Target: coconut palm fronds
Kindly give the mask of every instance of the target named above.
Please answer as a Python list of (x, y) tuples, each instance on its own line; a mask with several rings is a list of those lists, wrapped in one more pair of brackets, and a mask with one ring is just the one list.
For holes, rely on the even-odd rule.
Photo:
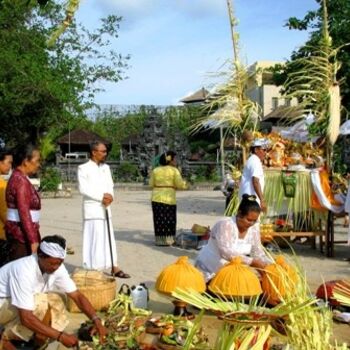
[(259, 120), (260, 110), (259, 105), (246, 97), (246, 87), (248, 78), (248, 74), (245, 68), (233, 63), (228, 74), (229, 76), (227, 81), (216, 87), (215, 91), (211, 95), (206, 102), (204, 106), (204, 117), (200, 119), (192, 126), (191, 130), (192, 134), (206, 127), (214, 129), (222, 126), (226, 129), (226, 133), (238, 132), (240, 135), (245, 129), (254, 130)]
[(285, 323), (285, 328), (288, 344), (295, 350), (328, 350), (335, 349), (331, 342), (331, 338), (333, 330), (332, 311), (326, 306), (316, 306), (317, 299), (311, 295), (304, 271), (294, 255), (296, 262), (295, 266), (299, 281), (296, 285), (296, 290), (291, 290), (284, 295), (283, 299), (283, 303), (297, 306), (301, 304), (306, 306), (297, 312), (291, 312)]
[(226, 134), (233, 132), (241, 135), (244, 130), (255, 130), (260, 117), (260, 108), (258, 104), (250, 100), (247, 96), (247, 90), (249, 75), (247, 68), (240, 63), (238, 50), (239, 44), (239, 35), (235, 28), (237, 24), (237, 20), (234, 15), (232, 0), (227, 0), (228, 13), (229, 15), (234, 56), (231, 64), (227, 72), (220, 72), (218, 75), (226, 77), (225, 82), (217, 86), (215, 90), (207, 101), (205, 107), (205, 117), (192, 126), (192, 132), (196, 132), (204, 127), (215, 128), (222, 126), (226, 129)]
[(223, 349), (252, 350), (261, 350), (266, 349), (266, 344), (273, 328), (270, 325), (257, 327), (253, 327), (247, 328), (243, 326), (234, 326), (228, 323), (224, 323), (219, 331), (215, 346), (215, 349)]
[[(330, 145), (334, 144), (339, 134), (339, 130), (341, 107), (341, 101), (339, 83), (337, 80), (337, 74), (341, 65), (337, 58), (337, 54), (342, 47), (333, 48), (332, 43), (332, 39), (328, 31), (328, 15), (327, 11), (326, 0), (323, 0), (322, 4), (323, 12), (323, 27), (322, 36), (317, 46), (310, 46), (309, 51), (313, 53), (310, 56), (297, 59), (289, 63), (289, 74), (284, 87), (287, 92), (285, 97), (293, 98), (297, 98), (305, 115), (310, 109), (315, 116), (315, 121), (311, 127), (314, 132), (319, 135), (325, 137)], [(329, 158), (331, 150), (327, 150)]]

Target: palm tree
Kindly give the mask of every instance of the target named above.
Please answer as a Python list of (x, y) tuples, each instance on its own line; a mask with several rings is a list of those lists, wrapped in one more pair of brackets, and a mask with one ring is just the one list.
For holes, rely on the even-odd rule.
[[(236, 29), (237, 24), (237, 20), (234, 14), (233, 5), (233, 0), (226, 0), (229, 18), (232, 43), (233, 47), (233, 59), (230, 63), (228, 71), (217, 74), (217, 76), (225, 78), (225, 82), (216, 86), (215, 90), (208, 99), (205, 105), (205, 116), (194, 125), (192, 129), (195, 133), (205, 125), (210, 128), (220, 128), (221, 132), (225, 128), (225, 132), (221, 142), (222, 163), (223, 161), (223, 143), (225, 138), (229, 135), (235, 134), (239, 138), (243, 135), (245, 130), (255, 130), (259, 119), (260, 110), (259, 105), (251, 100), (247, 96), (247, 90), (248, 74), (247, 67), (242, 64), (239, 57), (239, 34)], [(243, 146), (243, 162), (245, 159), (245, 150)]]
[(341, 103), (339, 83), (337, 79), (337, 74), (341, 65), (337, 58), (337, 54), (342, 47), (333, 48), (332, 43), (332, 39), (328, 30), (328, 17), (326, 0), (323, 0), (322, 5), (323, 10), (322, 33), (321, 38), (316, 46), (310, 47), (310, 56), (297, 59), (289, 63), (291, 73), (289, 73), (285, 86), (285, 90), (289, 92), (286, 97), (296, 97), (300, 102), (299, 106), (305, 114), (311, 110), (315, 117), (314, 123), (310, 127), (310, 132), (314, 134), (319, 135), (325, 139), (327, 159), (327, 163), (330, 167), (332, 163), (332, 147), (336, 141), (339, 134), (341, 107)]

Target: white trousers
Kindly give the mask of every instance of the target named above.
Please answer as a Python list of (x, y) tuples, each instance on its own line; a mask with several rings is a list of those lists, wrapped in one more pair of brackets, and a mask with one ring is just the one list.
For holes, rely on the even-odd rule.
[[(88, 219), (83, 221), (83, 267), (87, 269), (104, 270), (112, 267), (111, 260), (110, 246), (109, 241), (108, 234), (107, 221), (103, 219)], [(117, 267), (117, 254), (113, 228), (111, 218), (109, 222), (111, 237), (111, 242), (113, 258), (113, 265)]]

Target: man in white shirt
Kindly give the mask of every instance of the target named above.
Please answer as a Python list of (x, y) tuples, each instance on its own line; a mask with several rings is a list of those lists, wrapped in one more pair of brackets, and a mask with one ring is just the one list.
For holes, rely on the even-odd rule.
[(83, 197), (83, 266), (88, 269), (102, 270), (111, 268), (113, 276), (121, 278), (130, 278), (130, 275), (124, 272), (118, 267), (116, 245), (113, 230), (110, 205), (113, 201), (114, 197), (114, 184), (109, 166), (105, 162), (107, 155), (107, 147), (101, 142), (95, 141), (90, 144), (90, 160), (78, 167), (78, 176), (79, 190)]
[(79, 308), (93, 321), (103, 343), (107, 332), (89, 301), (77, 288), (74, 282), (70, 277), (63, 263), (66, 253), (66, 243), (63, 237), (55, 235), (42, 238), (37, 253), (11, 262), (3, 266), (0, 270), (0, 324), (4, 329), (1, 339), (5, 350), (15, 350), (14, 342), (20, 340), (27, 342), (33, 339), (33, 334), (56, 340), (67, 347), (74, 347), (79, 343), (76, 335), (65, 333), (64, 330), (68, 323), (65, 307), (61, 296), (53, 291), (63, 292), (76, 303)]
[(240, 184), (239, 193), (240, 200), (244, 194), (255, 195), (261, 207), (262, 211), (267, 212), (267, 206), (263, 196), (264, 184), (264, 173), (262, 163), (266, 155), (266, 149), (268, 148), (268, 144), (267, 140), (263, 139), (257, 139), (252, 142), (251, 149), (251, 155), (248, 159), (244, 168)]

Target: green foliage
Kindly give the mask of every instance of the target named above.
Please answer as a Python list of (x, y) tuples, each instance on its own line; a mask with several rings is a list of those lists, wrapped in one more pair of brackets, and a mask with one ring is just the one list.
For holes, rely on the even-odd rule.
[(129, 137), (133, 136), (136, 137), (140, 135), (143, 129), (144, 122), (148, 112), (147, 108), (143, 106), (135, 112), (129, 111), (122, 116), (112, 109), (101, 111), (96, 118), (92, 130), (111, 141), (113, 145), (112, 149), (109, 155), (109, 159), (115, 160), (119, 159), (121, 145), (122, 141)]
[(339, 141), (334, 145), (333, 152), (333, 172), (341, 174), (345, 176), (347, 175), (348, 166), (343, 160), (343, 146), (344, 148), (343, 140), (340, 140), (340, 143)]
[(191, 128), (193, 124), (198, 122), (203, 116), (203, 107), (186, 105), (184, 106), (173, 106), (167, 107), (164, 112), (164, 116), (166, 120), (167, 124), (168, 132), (172, 133), (181, 132), (183, 135), (188, 136), (190, 135)]
[(40, 147), (40, 152), (42, 160), (45, 161), (51, 156), (54, 155), (55, 149), (56, 151), (56, 146), (50, 134), (48, 134), (46, 135), (40, 139), (39, 143)]
[(61, 176), (59, 172), (56, 168), (48, 167), (43, 170), (41, 177), (40, 184), (41, 191), (57, 191), (58, 187), (58, 186), (62, 181)]
[(74, 124), (84, 122), (84, 110), (91, 105), (96, 92), (101, 91), (101, 84), (96, 84), (104, 81), (117, 82), (122, 78), (128, 56), (124, 57), (113, 50), (107, 50), (118, 36), (120, 17), (110, 15), (102, 19), (100, 27), (91, 32), (73, 21), (71, 25), (61, 37), (54, 47), (48, 49), (46, 42), (51, 33), (64, 18), (66, 14), (64, 6), (58, 1), (50, 1), (42, 8), (35, 6), (28, 6), (28, 1), (16, 0), (2, 0), (0, 4), (0, 69), (0, 113), (2, 120), (2, 135), (9, 144), (15, 145), (19, 140), (23, 141), (28, 140), (35, 142), (46, 132), (50, 130), (51, 137), (56, 137), (66, 132), (68, 128), (73, 129)]
[(220, 176), (215, 165), (202, 165), (192, 169), (190, 175), (189, 173), (188, 177), (192, 183), (199, 182), (209, 181), (212, 182), (216, 182), (220, 181)]
[[(336, 57), (342, 64), (337, 74), (337, 79), (341, 84), (342, 104), (348, 112), (350, 109), (350, 51), (348, 46), (342, 46), (350, 42), (350, 1), (346, 0), (327, 0), (328, 18), (328, 30), (331, 37), (333, 47), (341, 47)], [(315, 0), (321, 5), (317, 11), (309, 11), (304, 18), (300, 19), (293, 17), (288, 20), (286, 25), (291, 29), (304, 30), (312, 30), (308, 41), (296, 51), (294, 51), (291, 57), (291, 61), (292, 65), (288, 65), (287, 68), (281, 67), (276, 68), (275, 82), (279, 85), (284, 83), (290, 73), (299, 69), (298, 60), (303, 57), (308, 58), (315, 54), (316, 48), (323, 34), (322, 17), (323, 17), (322, 8), (322, 0)], [(343, 119), (347, 117), (343, 114)]]
[(140, 179), (140, 175), (139, 173), (138, 166), (132, 163), (128, 162), (121, 162), (119, 166), (117, 168), (113, 173), (115, 180), (124, 182), (135, 181)]

